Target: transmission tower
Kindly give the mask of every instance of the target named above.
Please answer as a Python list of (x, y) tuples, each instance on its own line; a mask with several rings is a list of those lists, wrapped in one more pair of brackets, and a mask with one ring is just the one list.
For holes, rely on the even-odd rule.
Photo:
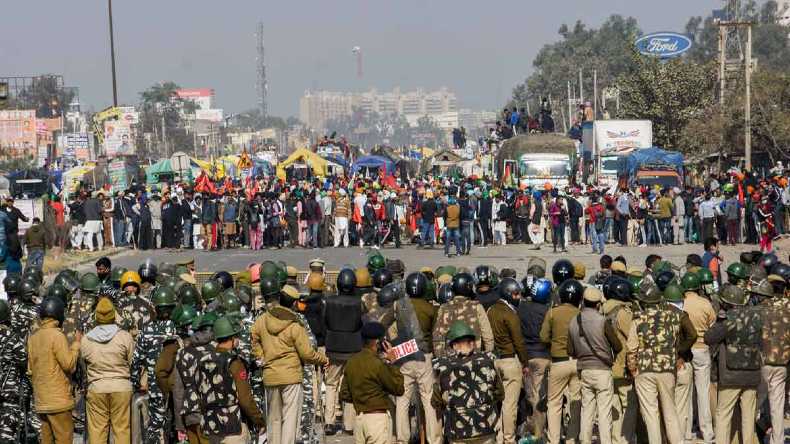
[(264, 38), (263, 33), (263, 22), (259, 22), (257, 28), (256, 36), (257, 44), (256, 68), (257, 72), (256, 90), (258, 95), (258, 104), (263, 121), (266, 122), (268, 107), (267, 101), (268, 85), (266, 75)]
[[(745, 127), (744, 144), (745, 169), (751, 170), (751, 112), (750, 108), (751, 96), (751, 75), (754, 67), (752, 57), (752, 22), (741, 18), (740, 0), (726, 0), (725, 18), (718, 22), (719, 30), (719, 58), (720, 104), (723, 108), (727, 95), (737, 91), (739, 83), (743, 82), (745, 95), (744, 100), (744, 123)], [(745, 38), (745, 45), (742, 43)]]

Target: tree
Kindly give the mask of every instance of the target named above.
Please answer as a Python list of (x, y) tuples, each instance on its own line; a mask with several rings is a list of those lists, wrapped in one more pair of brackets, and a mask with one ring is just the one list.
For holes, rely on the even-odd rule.
[(620, 110), (617, 117), (631, 119), (647, 119), (653, 121), (653, 139), (655, 144), (664, 148), (685, 151), (680, 142), (682, 130), (689, 121), (703, 115), (705, 111), (714, 101), (714, 88), (716, 84), (716, 67), (714, 63), (700, 64), (681, 58), (664, 61), (655, 58), (642, 56), (634, 52), (632, 56), (634, 68), (619, 78), (616, 83), (620, 93)]
[[(185, 124), (186, 115), (194, 115), (197, 105), (192, 100), (185, 100), (177, 96), (176, 91), (181, 88), (171, 80), (154, 85), (140, 93), (140, 116), (137, 143), (138, 153), (143, 157), (150, 157), (151, 153), (162, 157), (179, 150), (191, 149), (193, 145), (193, 137), (186, 133)], [(145, 142), (145, 133), (152, 133), (156, 146), (151, 146), (151, 152)]]
[(589, 96), (593, 89), (593, 70), (597, 71), (599, 89), (610, 85), (618, 76), (628, 69), (631, 63), (630, 56), (635, 39), (641, 34), (636, 19), (631, 17), (625, 18), (619, 15), (612, 15), (597, 29), (588, 29), (584, 23), (577, 21), (572, 28), (563, 24), (558, 31), (562, 38), (560, 41), (543, 46), (533, 62), (534, 72), (523, 83), (516, 86), (513, 91), (513, 96), (508, 106), (526, 107), (527, 101), (533, 104), (536, 110), (541, 97), (552, 97), (554, 101), (567, 96), (567, 81), (575, 85), (574, 90), (578, 91), (579, 70), (583, 70), (583, 88)]
[[(746, 2), (742, 5), (739, 14), (740, 20), (754, 22), (752, 33), (753, 43), (753, 57), (758, 60), (758, 67), (764, 67), (774, 70), (790, 70), (790, 41), (787, 37), (790, 32), (790, 28), (779, 23), (780, 14), (779, 7), (776, 1), (772, 0), (767, 1), (758, 9), (756, 3), (752, 0)], [(704, 63), (718, 58), (718, 26), (712, 15), (704, 18), (698, 16), (690, 18), (686, 25), (686, 33), (692, 40), (694, 44), (687, 55), (698, 63)], [(741, 40), (745, 45), (746, 40), (745, 31), (741, 31)]]

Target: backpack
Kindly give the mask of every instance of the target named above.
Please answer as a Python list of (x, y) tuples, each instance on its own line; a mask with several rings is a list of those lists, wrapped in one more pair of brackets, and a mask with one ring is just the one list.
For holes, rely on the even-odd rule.
[[(595, 230), (599, 232), (603, 231), (605, 226), (605, 220), (604, 216), (603, 211), (595, 211), (594, 209), (595, 217), (596, 217), (595, 224)], [(597, 207), (592, 207), (595, 208)]]
[(509, 218), (510, 214), (510, 210), (506, 203), (501, 203), (498, 210), (497, 214), (497, 218), (500, 220), (506, 220)]

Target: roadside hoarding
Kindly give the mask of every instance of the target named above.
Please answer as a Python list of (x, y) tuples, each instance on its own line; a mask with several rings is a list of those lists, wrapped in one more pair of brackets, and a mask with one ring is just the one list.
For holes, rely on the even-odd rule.
[(139, 114), (133, 106), (125, 106), (123, 107), (118, 107), (121, 111), (121, 116), (120, 120), (126, 121), (130, 125), (135, 125), (139, 123)]
[(221, 122), (223, 119), (223, 109), (195, 109), (195, 120), (203, 120), (213, 122)]
[(104, 122), (104, 145), (105, 153), (108, 158), (135, 154), (135, 150), (134, 141), (131, 135), (131, 131), (129, 123), (123, 120), (111, 121), (109, 120)]
[(116, 160), (108, 163), (108, 169), (113, 191), (125, 190), (128, 186), (127, 179), (126, 165), (124, 160)]
[(35, 110), (0, 110), (0, 148), (2, 152), (11, 157), (18, 157), (24, 155), (34, 155), (37, 148), (37, 139)]
[(89, 160), (90, 156), (91, 136), (87, 133), (69, 133), (65, 135), (64, 150), (64, 155), (81, 160)]
[(212, 105), (212, 101), (214, 94), (214, 90), (209, 88), (190, 88), (188, 89), (179, 89), (175, 91), (177, 97), (184, 100), (189, 100), (193, 102), (201, 109), (206, 110), (211, 109)]

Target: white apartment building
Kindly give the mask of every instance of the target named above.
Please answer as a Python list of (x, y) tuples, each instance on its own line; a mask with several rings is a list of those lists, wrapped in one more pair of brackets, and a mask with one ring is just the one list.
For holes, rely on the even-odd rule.
[(422, 116), (440, 117), (445, 120), (448, 113), (457, 113), (458, 102), (456, 95), (445, 87), (435, 91), (426, 91), (419, 89), (414, 91), (402, 92), (399, 87), (390, 92), (379, 92), (375, 89), (360, 93), (350, 93), (323, 91), (307, 91), (300, 100), (300, 120), (310, 128), (323, 130), (329, 120), (344, 116), (350, 116), (354, 109), (381, 114), (392, 114), (403, 115), (411, 122)]

